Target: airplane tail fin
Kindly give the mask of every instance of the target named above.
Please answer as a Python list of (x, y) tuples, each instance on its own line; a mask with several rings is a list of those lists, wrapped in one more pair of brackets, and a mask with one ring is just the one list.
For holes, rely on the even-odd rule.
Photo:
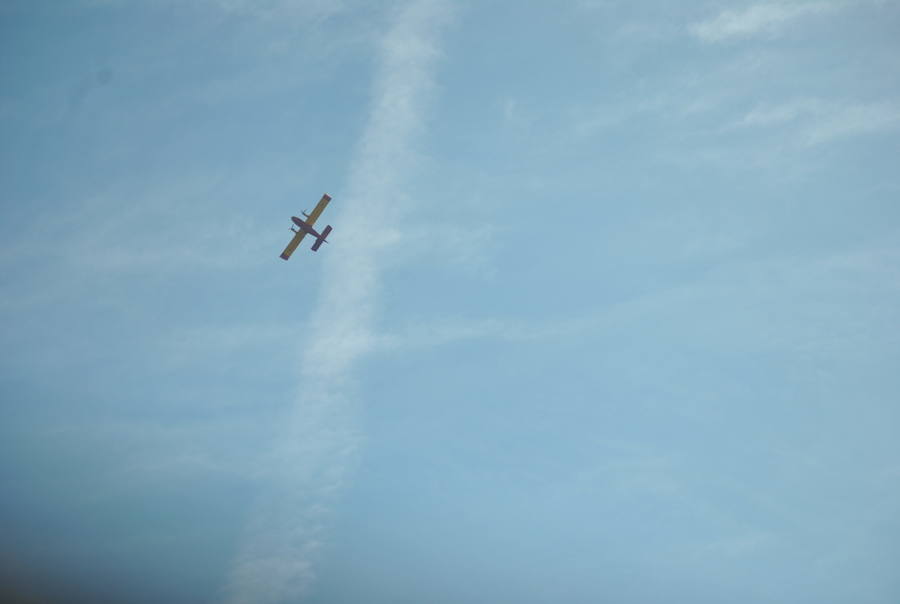
[(326, 238), (332, 230), (331, 225), (327, 225), (311, 248), (312, 251), (317, 251), (323, 242), (327, 244)]

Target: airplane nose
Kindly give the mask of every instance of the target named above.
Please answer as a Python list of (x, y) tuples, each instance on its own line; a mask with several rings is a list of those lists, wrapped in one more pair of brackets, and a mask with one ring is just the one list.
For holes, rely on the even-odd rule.
[(295, 216), (292, 216), (291, 218), (295, 225), (299, 226), (297, 227), (304, 225), (303, 221), (299, 218)]

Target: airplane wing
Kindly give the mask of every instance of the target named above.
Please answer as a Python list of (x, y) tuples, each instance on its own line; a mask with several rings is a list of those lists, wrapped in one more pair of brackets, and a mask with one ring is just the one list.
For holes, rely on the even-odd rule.
[(288, 260), (291, 255), (296, 249), (306, 234), (304, 231), (298, 231), (289, 243), (281, 254), (280, 257), (285, 260)]
[(305, 222), (311, 226), (312, 226), (331, 200), (331, 198), (326, 192), (322, 197), (314, 209)]
[[(305, 223), (312, 226), (324, 210), (332, 198), (326, 193), (322, 197), (312, 212), (306, 218)], [(291, 255), (299, 245), (306, 234), (305, 231), (299, 230), (293, 238), (288, 244), (280, 256), (283, 260), (288, 260)]]

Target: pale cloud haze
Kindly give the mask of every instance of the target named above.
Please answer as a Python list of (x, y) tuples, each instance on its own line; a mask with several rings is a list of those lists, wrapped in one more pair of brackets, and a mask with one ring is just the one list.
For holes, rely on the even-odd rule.
[(826, 14), (842, 9), (848, 3), (840, 1), (792, 1), (770, 2), (749, 5), (743, 9), (726, 9), (713, 18), (704, 20), (691, 26), (692, 33), (704, 42), (720, 42), (734, 38), (744, 38), (760, 34), (774, 34), (801, 18)]
[[(53, 4), (9, 1), (0, 8), (0, 183), (0, 441), (4, 537), (0, 552), (0, 600), (31, 602), (434, 603), (513, 602), (892, 604), (900, 600), (898, 533), (900, 294), (898, 7), (894, 2), (820, 0), (678, 4), (661, 0), (553, 2), (398, 0), (387, 3), (215, 0), (143, 2), (104, 0)], [(287, 263), (277, 257), (289, 239), (290, 217), (311, 208), (325, 191), (334, 198), (319, 221), (335, 228), (316, 254), (303, 245)]]

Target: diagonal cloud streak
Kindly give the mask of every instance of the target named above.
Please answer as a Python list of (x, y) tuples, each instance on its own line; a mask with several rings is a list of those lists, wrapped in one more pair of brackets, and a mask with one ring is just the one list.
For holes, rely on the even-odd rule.
[(847, 6), (843, 0), (828, 0), (813, 2), (768, 2), (751, 5), (743, 10), (726, 10), (714, 18), (695, 24), (690, 28), (691, 33), (704, 42), (715, 43), (738, 38), (746, 38), (763, 33), (774, 33), (789, 23), (809, 15), (820, 15), (836, 11)]
[(403, 213), (398, 204), (398, 191), (413, 162), (412, 144), (420, 131), (431, 85), (433, 65), (438, 52), (433, 43), (448, 11), (442, 2), (425, 0), (410, 3), (397, 12), (391, 28), (379, 43), (379, 59), (369, 117), (351, 168), (347, 190), (334, 200), (336, 237), (324, 256), (326, 278), (305, 344), (300, 374), (301, 392), (280, 444), (273, 449), (268, 466), (277, 485), (260, 500), (249, 523), (226, 587), (229, 602), (263, 604), (298, 600), (307, 593), (314, 579), (317, 551), (322, 543), (331, 503), (344, 484), (354, 463), (361, 438), (357, 425), (351, 374), (354, 362), (373, 348), (372, 325), (379, 285), (379, 268), (394, 239), (378, 236), (383, 223), (394, 221)]

